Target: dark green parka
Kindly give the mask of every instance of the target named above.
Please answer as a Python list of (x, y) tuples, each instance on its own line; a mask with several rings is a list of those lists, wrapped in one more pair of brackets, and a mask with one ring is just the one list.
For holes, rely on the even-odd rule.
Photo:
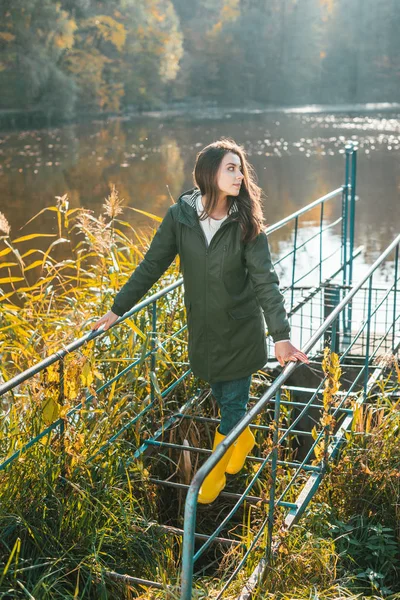
[(266, 233), (262, 232), (251, 242), (245, 245), (241, 240), (241, 229), (237, 217), (237, 203), (233, 200), (228, 216), (214, 235), (208, 247), (197, 213), (196, 201), (200, 191), (196, 187), (180, 196), (176, 204), (170, 207), (158, 229), (144, 258), (118, 293), (111, 310), (120, 317), (136, 304), (162, 275), (179, 253), (184, 284), (188, 329), (188, 351), (190, 364), (194, 374), (210, 383), (233, 380), (248, 376), (264, 366), (267, 360), (267, 352), (264, 316), (274, 342), (290, 338), (290, 327), (284, 305), (284, 300), (279, 288), (279, 280), (272, 264)]

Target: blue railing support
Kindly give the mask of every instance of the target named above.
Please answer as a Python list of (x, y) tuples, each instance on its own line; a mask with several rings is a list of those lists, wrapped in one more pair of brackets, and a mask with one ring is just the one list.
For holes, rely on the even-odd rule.
[(344, 286), (348, 284), (348, 276), (347, 255), (349, 250), (348, 245), (348, 230), (349, 222), (348, 224), (349, 212), (348, 208), (349, 204), (349, 189), (351, 189), (350, 180), (350, 161), (353, 150), (353, 145), (349, 142), (345, 147), (345, 181), (343, 186), (342, 209), (342, 238), (343, 260), (343, 264), (347, 266), (343, 269), (343, 284)]
[[(335, 307), (339, 304), (341, 289), (339, 285), (333, 283), (323, 287), (324, 301), (324, 318), (325, 320)], [(339, 322), (335, 321), (331, 327), (324, 334), (324, 346), (330, 346), (332, 351), (337, 353), (339, 350)]]
[[(343, 271), (343, 285), (347, 286), (352, 284), (353, 270), (353, 263), (355, 224), (356, 177), (357, 173), (356, 167), (357, 153), (357, 142), (348, 142), (345, 148), (345, 182), (343, 188), (342, 215), (342, 238), (343, 260), (345, 267)], [(343, 324), (343, 337), (345, 343), (349, 338), (351, 330), (352, 310), (351, 303), (342, 316)], [(350, 258), (349, 262), (347, 259), (348, 255)]]
[(351, 259), (354, 250), (355, 230), (355, 207), (356, 191), (357, 169), (357, 152), (358, 146), (357, 142), (353, 142), (353, 147), (351, 169), (351, 185), (350, 208), (350, 214), (349, 219), (350, 223), (349, 248), (349, 254), (350, 258), (348, 284), (352, 286), (353, 276), (353, 262)]
[(293, 247), (292, 270), (291, 292), (291, 296), (290, 309), (291, 311), (293, 309), (294, 291), (295, 276), (296, 262), (297, 247), (298, 225), (298, 216), (296, 216), (295, 219), (295, 223), (294, 236)]
[(367, 314), (367, 324), (366, 345), (366, 349), (364, 363), (364, 395), (366, 398), (369, 373), (369, 363), (370, 345), (371, 323), (372, 299), (372, 287), (373, 275), (372, 273), (369, 279), (368, 292), (368, 298), (367, 305), (368, 303)]
[[(152, 320), (151, 318), (152, 325), (151, 338), (150, 349), (151, 355), (150, 366), (153, 376), (155, 376), (156, 362), (156, 358), (155, 354), (156, 350), (157, 330), (157, 301), (155, 300), (152, 304)], [(155, 400), (155, 390), (153, 378), (150, 378), (151, 394), (151, 402), (153, 403)]]
[[(66, 459), (65, 436), (65, 427), (66, 421), (64, 415), (62, 415), (61, 418), (59, 430), (60, 431), (61, 449), (61, 459), (62, 463), (61, 472), (61, 476), (65, 478), (66, 468)], [(65, 406), (64, 405), (65, 399), (65, 383), (64, 378), (65, 372), (64, 357), (59, 362), (59, 393), (58, 402), (61, 407)]]
[[(353, 281), (353, 260), (352, 258), (354, 249), (355, 233), (355, 218), (356, 210), (355, 206), (356, 196), (357, 170), (357, 157), (358, 143), (353, 141), (353, 151), (351, 155), (351, 187), (349, 217), (349, 255), (350, 257), (347, 284), (351, 286)], [(352, 324), (352, 303), (350, 302), (347, 308), (347, 321), (346, 326), (348, 334), (351, 334)]]
[(392, 352), (394, 355), (396, 333), (395, 329), (396, 319), (397, 295), (397, 283), (399, 276), (399, 248), (397, 245), (395, 254), (394, 277), (394, 289), (393, 314), (392, 337)]
[(270, 552), (272, 544), (272, 538), (274, 522), (275, 504), (276, 480), (278, 457), (279, 424), (280, 420), (281, 396), (281, 389), (278, 389), (275, 397), (274, 418), (273, 424), (274, 428), (273, 433), (273, 448), (271, 456), (271, 483), (269, 502), (268, 520), (267, 539), (267, 558), (270, 559)]
[[(321, 285), (322, 281), (323, 251), (323, 244), (322, 237), (323, 229), (324, 207), (324, 203), (321, 204), (320, 217), (320, 221), (319, 242), (319, 285)], [(343, 266), (346, 263), (342, 261)]]

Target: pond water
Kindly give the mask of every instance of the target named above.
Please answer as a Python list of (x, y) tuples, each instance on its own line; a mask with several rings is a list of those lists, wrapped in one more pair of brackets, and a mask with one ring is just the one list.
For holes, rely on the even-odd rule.
[[(320, 113), (300, 111), (232, 112), (220, 111), (195, 112), (190, 116), (157, 114), (132, 118), (117, 118), (65, 125), (48, 129), (0, 133), (0, 210), (8, 219), (12, 229), (12, 239), (23, 234), (19, 230), (32, 216), (45, 207), (55, 205), (55, 197), (68, 193), (71, 208), (84, 207), (99, 215), (111, 184), (115, 184), (125, 204), (163, 216), (171, 202), (183, 191), (193, 186), (191, 175), (196, 154), (205, 145), (222, 136), (231, 137), (244, 146), (266, 196), (265, 211), (267, 223), (272, 224), (317, 198), (342, 185), (344, 178), (344, 147), (347, 140), (357, 140), (359, 144), (355, 245), (363, 245), (365, 249), (357, 276), (376, 258), (400, 230), (399, 192), (400, 188), (400, 112), (338, 113)], [(48, 233), (57, 230), (54, 213), (47, 212), (22, 232), (42, 231)], [(272, 238), (271, 247), (275, 258), (290, 249), (290, 235), (286, 229)], [(124, 218), (138, 228), (154, 224), (153, 220), (127, 210)], [(319, 224), (319, 209), (300, 222), (308, 236)], [(340, 202), (336, 200), (327, 205), (324, 218), (331, 220), (340, 214)], [(330, 246), (338, 242), (339, 228), (332, 231), (326, 244)], [(306, 268), (307, 254), (299, 257), (299, 268)]]

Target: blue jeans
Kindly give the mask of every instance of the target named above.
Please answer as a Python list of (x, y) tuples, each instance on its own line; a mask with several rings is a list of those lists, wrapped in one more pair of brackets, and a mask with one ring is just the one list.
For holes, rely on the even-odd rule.
[(244, 416), (246, 412), (252, 376), (251, 374), (249, 377), (223, 382), (217, 382), (211, 385), (212, 392), (218, 404), (220, 410), (221, 420), (219, 431), (222, 435), (227, 435)]

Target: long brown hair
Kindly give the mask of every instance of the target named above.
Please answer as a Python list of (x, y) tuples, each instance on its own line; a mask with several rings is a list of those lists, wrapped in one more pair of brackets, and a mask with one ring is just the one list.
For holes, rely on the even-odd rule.
[(217, 175), (224, 155), (229, 152), (236, 154), (240, 159), (242, 172), (244, 176), (239, 194), (235, 196), (228, 196), (229, 209), (235, 201), (238, 207), (238, 216), (236, 220), (239, 221), (242, 231), (242, 239), (245, 244), (251, 241), (265, 228), (261, 202), (262, 190), (256, 183), (255, 171), (248, 161), (244, 148), (230, 138), (222, 138), (205, 147), (197, 154), (193, 174), (194, 184), (199, 188), (201, 193), (206, 199), (203, 213), (199, 218), (206, 218), (206, 213), (211, 215), (217, 204), (220, 191), (217, 185)]

